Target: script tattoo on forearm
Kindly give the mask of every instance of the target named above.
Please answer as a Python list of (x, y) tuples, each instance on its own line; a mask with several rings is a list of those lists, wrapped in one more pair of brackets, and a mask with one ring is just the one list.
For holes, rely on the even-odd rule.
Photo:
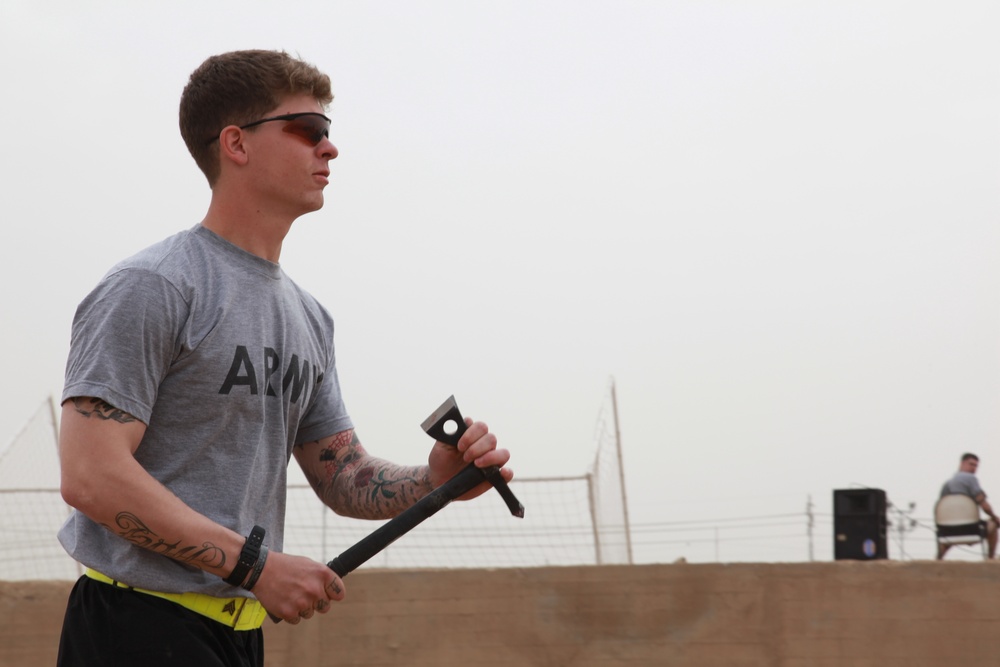
[(124, 539), (135, 545), (169, 557), (185, 563), (200, 564), (210, 567), (223, 567), (227, 561), (223, 549), (207, 541), (199, 546), (195, 545), (181, 546), (180, 541), (169, 543), (152, 531), (146, 524), (133, 514), (128, 512), (120, 512), (115, 518), (116, 528), (110, 529)]
[(115, 421), (121, 423), (128, 423), (135, 422), (136, 418), (124, 411), (119, 409), (102, 399), (93, 398), (76, 397), (72, 399), (76, 411), (80, 414), (87, 418), (94, 417), (107, 421)]
[(368, 455), (352, 429), (339, 434), (320, 453), (320, 459), (326, 470), (326, 480), (312, 480), (318, 493), (325, 503), (339, 513), (357, 518), (374, 519), (385, 519), (397, 515), (432, 489), (425, 468), (397, 465)]

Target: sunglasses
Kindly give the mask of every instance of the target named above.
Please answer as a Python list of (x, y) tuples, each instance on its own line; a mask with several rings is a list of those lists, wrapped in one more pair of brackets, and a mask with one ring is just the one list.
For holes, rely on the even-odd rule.
[[(317, 146), (324, 138), (328, 138), (331, 119), (322, 114), (314, 112), (286, 114), (262, 119), (240, 126), (240, 129), (247, 129), (267, 122), (278, 121), (286, 121), (283, 131), (302, 138), (313, 146)], [(207, 145), (218, 139), (217, 135), (209, 140)]]

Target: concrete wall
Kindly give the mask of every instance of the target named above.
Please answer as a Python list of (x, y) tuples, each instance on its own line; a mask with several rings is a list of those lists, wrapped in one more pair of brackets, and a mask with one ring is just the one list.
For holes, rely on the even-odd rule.
[[(368, 570), (347, 577), (348, 599), (328, 613), (298, 625), (265, 625), (269, 667), (308, 665), (465, 665), (472, 659), (477, 666), (512, 665), (668, 665), (680, 667), (854, 667), (992, 665), (1000, 661), (1000, 562), (839, 562), (831, 563), (631, 566), (401, 572)], [(0, 583), (0, 666), (15, 667), (53, 663), (66, 595), (71, 583)]]

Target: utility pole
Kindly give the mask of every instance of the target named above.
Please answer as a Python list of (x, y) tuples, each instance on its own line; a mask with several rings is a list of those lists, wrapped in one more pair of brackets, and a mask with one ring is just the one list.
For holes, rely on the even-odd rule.
[(612, 377), (611, 388), (611, 397), (614, 422), (616, 453), (617, 451), (617, 461), (623, 511), (624, 529), (624, 534), (627, 550), (627, 560), (629, 565), (633, 564), (633, 556), (630, 525), (628, 510), (628, 504), (626, 491), (622, 449), (618, 413), (618, 408), (615, 383)]
[(810, 563), (814, 561), (814, 544), (813, 539), (814, 517), (813, 511), (814, 507), (810, 494), (807, 498), (806, 514), (807, 518), (808, 550), (809, 558)]

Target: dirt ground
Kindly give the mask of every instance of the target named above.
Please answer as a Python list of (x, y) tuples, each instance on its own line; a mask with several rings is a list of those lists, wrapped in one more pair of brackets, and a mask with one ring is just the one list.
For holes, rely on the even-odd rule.
[[(328, 614), (294, 626), (265, 624), (268, 667), (315, 665), (453, 665), (512, 666), (668, 665), (684, 667), (948, 667), (961, 664), (996, 665), (1000, 644), (1000, 562), (868, 562), (840, 561), (831, 563), (662, 565), (400, 572), (389, 570), (358, 571), (347, 578), (348, 599)], [(53, 664), (66, 596), (73, 582), (0, 583), (0, 667), (22, 667)]]

